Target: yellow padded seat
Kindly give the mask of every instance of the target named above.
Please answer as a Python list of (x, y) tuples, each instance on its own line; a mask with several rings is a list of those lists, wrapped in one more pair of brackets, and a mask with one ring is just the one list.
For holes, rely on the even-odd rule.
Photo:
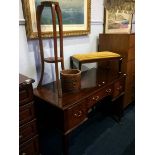
[(75, 57), (74, 58), (80, 61), (89, 60), (97, 59), (106, 58), (104, 59), (109, 58), (117, 58), (122, 56), (117, 53), (112, 52), (108, 51), (103, 51), (105, 52), (93, 52), (85, 54), (76, 54), (71, 57)]

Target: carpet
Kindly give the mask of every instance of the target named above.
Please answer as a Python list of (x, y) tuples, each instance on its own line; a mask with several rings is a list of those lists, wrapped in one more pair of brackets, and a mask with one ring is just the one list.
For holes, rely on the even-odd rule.
[[(135, 153), (135, 110), (134, 105), (130, 105), (124, 112), (124, 114), (120, 122), (116, 122), (113, 118), (107, 115), (103, 115), (100, 111), (96, 110), (88, 120), (88, 121), (72, 132), (69, 137), (70, 146), (69, 155), (134, 155)], [(40, 138), (41, 150), (42, 155), (62, 155), (62, 151), (61, 150), (62, 148), (61, 137), (59, 133), (56, 129), (52, 129), (54, 130), (47, 131), (41, 134)]]

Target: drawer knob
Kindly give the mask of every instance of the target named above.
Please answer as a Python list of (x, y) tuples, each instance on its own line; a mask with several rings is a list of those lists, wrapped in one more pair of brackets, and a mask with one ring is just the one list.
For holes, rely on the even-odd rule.
[(80, 117), (82, 115), (82, 111), (81, 110), (76, 113), (74, 113), (75, 118), (76, 117)]
[(28, 153), (22, 153), (22, 155), (26, 155)]
[(117, 90), (121, 90), (122, 88), (122, 86), (121, 86), (117, 88)]
[(99, 88), (101, 85), (102, 84), (98, 84)]
[(113, 90), (111, 89), (107, 89), (106, 92), (109, 93)]

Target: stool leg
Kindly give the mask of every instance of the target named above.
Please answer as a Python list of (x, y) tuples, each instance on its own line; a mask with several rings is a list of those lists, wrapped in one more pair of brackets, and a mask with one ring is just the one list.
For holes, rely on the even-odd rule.
[(81, 65), (82, 65), (80, 61), (79, 63), (79, 70), (81, 70)]
[(73, 60), (71, 56), (70, 59), (70, 68), (73, 69)]

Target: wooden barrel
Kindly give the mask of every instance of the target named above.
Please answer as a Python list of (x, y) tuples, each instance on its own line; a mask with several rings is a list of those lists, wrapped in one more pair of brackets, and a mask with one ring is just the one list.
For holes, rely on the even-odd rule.
[(61, 81), (62, 91), (65, 92), (76, 92), (80, 90), (81, 86), (81, 71), (77, 69), (69, 69), (67, 70), (62, 70), (60, 73)]

